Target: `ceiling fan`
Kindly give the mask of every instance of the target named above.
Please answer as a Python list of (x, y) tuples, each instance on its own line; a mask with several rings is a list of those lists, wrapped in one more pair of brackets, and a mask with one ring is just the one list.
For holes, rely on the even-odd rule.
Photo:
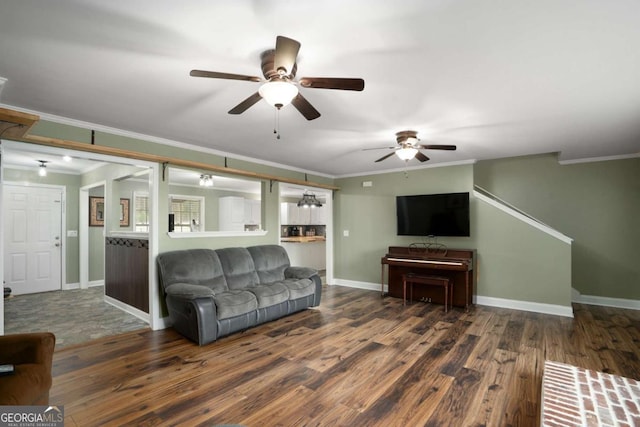
[(264, 79), (254, 76), (199, 70), (191, 70), (190, 75), (194, 77), (201, 77), (258, 82), (264, 82), (256, 92), (230, 110), (228, 114), (241, 114), (260, 100), (264, 98), (268, 103), (279, 109), (290, 103), (309, 121), (320, 117), (320, 113), (299, 93), (298, 85), (305, 88), (332, 89), (358, 91), (363, 91), (365, 80), (357, 78), (302, 77), (296, 83), (294, 79), (297, 71), (297, 56), (301, 45), (298, 41), (282, 36), (277, 36), (275, 49), (267, 50), (261, 54), (261, 65)]
[(452, 151), (458, 148), (454, 145), (430, 144), (419, 144), (416, 131), (408, 130), (397, 132), (396, 134), (397, 146), (367, 149), (364, 150), (392, 149), (394, 151), (376, 160), (375, 162), (380, 162), (390, 157), (395, 154), (401, 159), (406, 161), (417, 158), (421, 163), (430, 159), (419, 150), (424, 149), (448, 150)]

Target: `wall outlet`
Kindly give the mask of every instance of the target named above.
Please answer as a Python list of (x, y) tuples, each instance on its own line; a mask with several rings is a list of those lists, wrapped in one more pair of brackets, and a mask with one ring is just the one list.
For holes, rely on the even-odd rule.
[(345, 237), (349, 237), (349, 230), (343, 230), (343, 236)]

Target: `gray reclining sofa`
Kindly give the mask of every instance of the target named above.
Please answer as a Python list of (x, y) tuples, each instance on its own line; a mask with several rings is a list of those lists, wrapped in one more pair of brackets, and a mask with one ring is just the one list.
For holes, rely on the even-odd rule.
[(304, 267), (292, 267), (285, 249), (278, 245), (262, 245), (245, 248), (200, 249), (173, 251), (159, 254), (157, 258), (158, 272), (161, 286), (164, 291), (167, 308), (174, 327), (178, 332), (201, 345), (213, 342), (218, 338), (311, 307), (319, 305), (321, 296), (321, 280), (316, 270)]

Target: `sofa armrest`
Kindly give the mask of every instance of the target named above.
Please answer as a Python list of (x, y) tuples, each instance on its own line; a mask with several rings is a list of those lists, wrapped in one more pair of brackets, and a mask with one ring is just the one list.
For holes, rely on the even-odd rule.
[(284, 272), (285, 278), (302, 279), (306, 278), (311, 279), (313, 276), (318, 274), (318, 271), (314, 269), (306, 267), (287, 267)]
[(55, 347), (55, 335), (49, 332), (43, 332), (41, 333), (23, 333), (0, 336), (0, 363), (5, 364), (13, 364), (15, 365), (29, 363), (45, 365), (48, 372), (51, 372), (52, 358)]
[(183, 283), (175, 283), (165, 288), (167, 308), (175, 329), (185, 336), (201, 345), (215, 341), (218, 333), (217, 324), (217, 309), (213, 298), (214, 294), (213, 290), (205, 286)]
[(214, 294), (213, 290), (205, 286), (186, 283), (175, 283), (165, 288), (165, 291), (167, 295), (175, 296), (185, 298), (199, 298), (211, 296), (211, 298)]

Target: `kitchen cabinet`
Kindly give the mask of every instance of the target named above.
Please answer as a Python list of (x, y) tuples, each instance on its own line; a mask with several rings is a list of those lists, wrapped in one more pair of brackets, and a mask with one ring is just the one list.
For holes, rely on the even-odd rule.
[(218, 219), (219, 231), (245, 231), (245, 225), (261, 225), (261, 200), (250, 199), (246, 199), (242, 197), (232, 196), (222, 197), (218, 199), (219, 207), (219, 215)]
[(326, 216), (327, 208), (323, 206), (324, 207), (309, 208), (310, 212), (310, 220), (309, 224), (314, 225), (325, 225), (326, 223)]
[(261, 225), (261, 201), (253, 199), (244, 199), (244, 220), (246, 225)]
[(296, 203), (287, 203), (283, 202), (281, 205), (281, 224), (286, 225), (322, 225), (326, 224), (326, 207), (314, 208), (306, 208), (298, 207)]
[(228, 197), (221, 197), (218, 199), (219, 207), (218, 227), (220, 231), (244, 231), (245, 227), (245, 199), (241, 197), (230, 196)]

